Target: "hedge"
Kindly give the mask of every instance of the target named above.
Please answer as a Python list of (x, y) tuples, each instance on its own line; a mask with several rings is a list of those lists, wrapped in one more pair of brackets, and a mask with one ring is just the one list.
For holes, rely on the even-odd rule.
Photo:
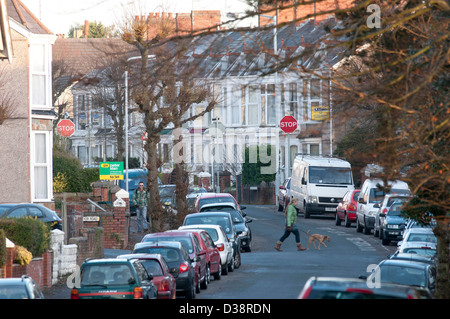
[(16, 219), (0, 219), (0, 230), (4, 231), (5, 236), (15, 244), (26, 248), (34, 256), (39, 256), (46, 252), (50, 245), (50, 235), (51, 230), (49, 226), (41, 221), (27, 218), (20, 218)]

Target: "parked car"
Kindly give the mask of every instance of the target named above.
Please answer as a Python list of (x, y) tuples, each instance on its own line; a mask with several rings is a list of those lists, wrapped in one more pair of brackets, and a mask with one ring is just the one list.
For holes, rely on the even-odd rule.
[[(191, 231), (197, 238), (200, 244), (201, 249), (206, 252), (207, 269), (206, 274), (208, 284), (210, 281), (210, 276), (213, 275), (215, 280), (221, 280), (222, 269), (220, 257), (220, 253), (214, 242), (209, 234), (206, 230), (198, 229), (178, 229), (181, 231)], [(207, 289), (206, 288), (205, 283), (203, 288)]]
[(346, 192), (343, 198), (339, 203), (336, 209), (335, 224), (340, 227), (342, 221), (344, 221), (346, 227), (350, 227), (352, 222), (356, 222), (356, 214), (358, 197), (360, 193), (360, 189), (354, 189)]
[(168, 184), (170, 185), (158, 185), (159, 194), (161, 203), (164, 205), (168, 206), (172, 205), (172, 203), (173, 197), (175, 193), (176, 185), (172, 184)]
[(201, 194), (197, 197), (196, 206), (195, 204), (196, 210), (196, 212), (200, 212), (201, 207), (206, 204), (223, 203), (229, 203), (234, 204), (236, 209), (244, 209), (242, 208), (241, 208), (236, 200), (231, 194), (227, 193), (209, 193), (205, 194)]
[(0, 218), (34, 218), (48, 224), (53, 229), (57, 229), (62, 230), (62, 219), (57, 215), (55, 211), (51, 210), (43, 205), (27, 203), (21, 204), (0, 204)]
[(242, 251), (250, 252), (252, 245), (252, 236), (251, 229), (248, 225), (248, 223), (252, 222), (252, 219), (246, 217), (245, 218), (246, 214), (233, 208), (232, 204), (207, 204), (202, 206), (199, 212), (226, 212), (230, 213), (238, 235), (240, 237), (241, 247)]
[[(195, 205), (197, 197), (201, 194), (203, 194), (208, 193), (206, 189), (202, 187), (189, 187), (187, 192), (186, 199), (186, 206), (187, 204), (188, 213), (192, 213), (195, 212)], [(170, 203), (172, 207), (172, 209), (177, 210), (176, 197), (176, 193), (174, 189)], [(166, 203), (169, 204), (169, 202)]]
[(158, 241), (176, 241), (181, 243), (184, 247), (188, 253), (190, 257), (194, 262), (193, 264), (195, 268), (195, 274), (196, 292), (200, 294), (200, 288), (206, 289), (208, 282), (207, 273), (207, 269), (206, 252), (202, 250), (199, 241), (196, 236), (189, 232), (177, 231), (167, 231), (165, 232), (151, 233), (144, 236), (141, 242)]
[(88, 259), (82, 264), (80, 272), (80, 286), (72, 288), (71, 295), (71, 299), (157, 299), (157, 288), (152, 281), (153, 277), (149, 275), (141, 262), (137, 259)]
[(436, 257), (434, 256), (430, 256), (413, 253), (401, 253), (397, 251), (397, 252), (392, 255), (387, 256), (389, 259), (402, 260), (410, 261), (415, 262), (419, 262), (431, 264), (436, 266), (437, 264)]
[[(407, 221), (405, 217), (403, 217), (401, 213), (404, 202), (394, 202), (388, 209), (383, 209), (379, 214), (379, 222), (382, 224), (375, 226), (374, 231), (375, 236), (378, 232), (383, 245), (388, 245), (392, 240), (397, 241), (401, 241), (403, 232)], [(378, 223), (376, 221), (375, 225)]]
[(416, 262), (405, 260), (385, 259), (379, 263), (375, 271), (380, 271), (379, 276), (381, 283), (390, 283), (421, 287), (429, 290), (432, 295), (435, 288), (436, 272), (436, 267), (433, 265), (428, 263)]
[(369, 288), (366, 280), (351, 278), (321, 277), (311, 277), (304, 286), (298, 298), (299, 299), (432, 299), (431, 295), (428, 290), (417, 287), (385, 283), (382, 283), (380, 288)]
[(45, 299), (44, 295), (39, 287), (32, 278), (24, 274), (21, 278), (0, 278), (0, 299)]
[(222, 274), (227, 276), (228, 272), (228, 268), (232, 267), (233, 259), (233, 250), (232, 243), (229, 241), (227, 236), (222, 227), (218, 225), (214, 225), (202, 224), (197, 225), (193, 225), (181, 226), (179, 228), (180, 230), (191, 229), (202, 229), (208, 232), (214, 242), (215, 245), (218, 249), (220, 254), (222, 269)]
[(433, 232), (434, 231), (430, 228), (411, 228), (404, 237), (402, 242), (419, 242), (432, 243), (436, 244), (437, 243), (437, 239)]
[(235, 268), (239, 268), (241, 264), (241, 258), (240, 254), (241, 246), (240, 239), (238, 235), (230, 213), (224, 212), (206, 212), (200, 213), (188, 214), (185, 218), (183, 225), (205, 224), (220, 225), (224, 230), (229, 240), (233, 246), (233, 261), (228, 269), (229, 271), (233, 271)]
[(188, 299), (195, 298), (196, 289), (195, 268), (193, 264), (195, 261), (191, 259), (188, 253), (184, 247), (180, 242), (172, 241), (160, 241), (156, 242), (143, 242), (135, 244), (132, 254), (138, 254), (142, 253), (149, 254), (158, 254), (162, 255), (168, 266), (170, 272), (175, 279), (176, 283), (176, 292), (184, 295)]
[(169, 268), (164, 258), (159, 254), (129, 254), (125, 255), (120, 255), (116, 258), (123, 259), (137, 259), (141, 261), (146, 270), (148, 274), (153, 276), (153, 282), (157, 289), (157, 299), (175, 299), (176, 295), (176, 283), (175, 279), (171, 273), (170, 274)]
[[(356, 216), (356, 231), (359, 232), (364, 231), (364, 234), (369, 234), (374, 227), (376, 215), (377, 215), (380, 207), (380, 204), (386, 194), (384, 187), (384, 182), (380, 179), (366, 179), (361, 187), (361, 191), (358, 197), (358, 202)], [(389, 181), (388, 185), (390, 189), (389, 193), (404, 194), (411, 194), (407, 183), (400, 181)]]
[[(404, 230), (407, 220), (400, 215), (400, 212), (403, 205), (410, 200), (411, 196), (406, 194), (386, 194), (383, 200), (380, 205), (376, 204), (375, 207), (379, 206), (379, 211), (375, 218), (374, 229), (374, 236), (383, 239), (381, 231), (384, 229), (385, 219), (390, 207), (395, 203), (396, 204), (395, 208), (395, 212), (391, 215), (394, 219), (390, 220), (392, 224), (395, 224), (395, 219), (401, 220), (401, 224), (403, 224), (402, 231)], [(394, 217), (394, 215), (398, 217)]]
[(409, 253), (421, 255), (432, 256), (436, 256), (437, 248), (435, 243), (425, 242), (403, 242), (398, 246), (397, 251), (399, 253)]
[(287, 178), (279, 188), (278, 197), (278, 211), (283, 211), (285, 210), (287, 201), (290, 199), (290, 187), (291, 177)]

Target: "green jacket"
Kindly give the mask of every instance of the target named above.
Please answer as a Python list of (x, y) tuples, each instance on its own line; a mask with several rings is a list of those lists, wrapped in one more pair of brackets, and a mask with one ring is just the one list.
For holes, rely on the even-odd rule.
[(146, 207), (148, 204), (149, 197), (149, 193), (145, 189), (142, 191), (139, 190), (139, 188), (134, 191), (132, 200), (133, 204), (139, 207)]
[(296, 222), (297, 220), (297, 211), (294, 205), (292, 204), (290, 204), (287, 209), (286, 216), (286, 226), (289, 227), (297, 228)]

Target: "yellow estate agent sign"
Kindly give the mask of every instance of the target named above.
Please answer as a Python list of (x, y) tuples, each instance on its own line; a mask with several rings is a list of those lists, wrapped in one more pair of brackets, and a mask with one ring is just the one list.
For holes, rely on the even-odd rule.
[(101, 162), (100, 165), (100, 180), (122, 180), (124, 179), (123, 170), (123, 162)]

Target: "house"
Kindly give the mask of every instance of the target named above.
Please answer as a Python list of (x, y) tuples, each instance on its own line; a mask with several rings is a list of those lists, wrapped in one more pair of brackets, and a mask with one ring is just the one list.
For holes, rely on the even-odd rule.
[(34, 14), (19, 0), (0, 0), (2, 40), (10, 38), (2, 46), (9, 48), (0, 55), (0, 97), (2, 105), (9, 104), (9, 114), (0, 124), (0, 175), (2, 179), (0, 202), (7, 203), (32, 202), (53, 206), (52, 169), (53, 124), (55, 117), (52, 105), (52, 47), (57, 37), (38, 20)]
[[(238, 166), (242, 163), (242, 149), (247, 146), (266, 143), (279, 146), (280, 157), (270, 154), (271, 167), (281, 181), (290, 175), (290, 170), (295, 154), (300, 152), (315, 155), (331, 154), (333, 135), (330, 119), (330, 106), (332, 102), (329, 78), (332, 73), (332, 66), (341, 60), (340, 50), (331, 39), (329, 32), (339, 23), (333, 17), (318, 24), (310, 19), (299, 25), (286, 25), (278, 29), (274, 39), (273, 30), (228, 31), (194, 38), (184, 58), (186, 63), (197, 66), (203, 72), (199, 77), (208, 82), (220, 96), (221, 103), (212, 111), (184, 126), (183, 140), (185, 144), (185, 162), (192, 173), (197, 175), (203, 172), (239, 170)], [(116, 146), (107, 137), (107, 132), (101, 129), (109, 126), (106, 116), (96, 113), (95, 108), (90, 108), (90, 113), (82, 118), (78, 116), (74, 120), (85, 134), (72, 137), (73, 152), (86, 164), (93, 164), (93, 155), (100, 157), (104, 148), (107, 155), (113, 153)], [(131, 113), (129, 134), (130, 156), (140, 158), (143, 164), (146, 160), (142, 147), (145, 142), (143, 118), (140, 113)], [(164, 170), (169, 171), (174, 160), (173, 147), (173, 128), (170, 124), (161, 134), (160, 153)], [(101, 70), (91, 73), (92, 80), (79, 83), (71, 90), (78, 101), (92, 101), (90, 92), (94, 87), (104, 85), (98, 75)], [(279, 121), (286, 115), (292, 115), (298, 121), (298, 128), (293, 134), (286, 134), (279, 129)], [(291, 63), (280, 67), (276, 72), (270, 72), (269, 66), (275, 62), (273, 53), (276, 49), (278, 56), (286, 59), (298, 55), (297, 59)], [(205, 105), (194, 105), (188, 113), (193, 114), (203, 110)], [(86, 108), (78, 102), (74, 107), (75, 114), (81, 114)], [(223, 135), (217, 138), (212, 133), (217, 125)], [(306, 73), (294, 65), (301, 65), (314, 72)], [(211, 157), (215, 148), (218, 155), (213, 162)], [(89, 132), (89, 127), (96, 128)]]

